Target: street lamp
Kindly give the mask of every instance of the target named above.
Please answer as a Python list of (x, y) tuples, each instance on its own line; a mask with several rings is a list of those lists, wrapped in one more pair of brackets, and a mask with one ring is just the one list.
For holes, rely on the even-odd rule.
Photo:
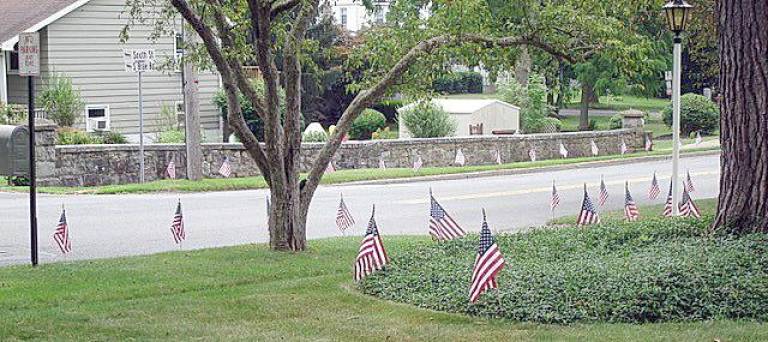
[(665, 12), (669, 28), (675, 35), (674, 39), (673, 62), (672, 97), (673, 107), (673, 154), (672, 177), (671, 184), (672, 188), (673, 216), (679, 215), (679, 181), (680, 128), (680, 101), (681, 65), (681, 39), (680, 34), (685, 30), (690, 11), (694, 7), (683, 0), (673, 0), (665, 4), (663, 8)]

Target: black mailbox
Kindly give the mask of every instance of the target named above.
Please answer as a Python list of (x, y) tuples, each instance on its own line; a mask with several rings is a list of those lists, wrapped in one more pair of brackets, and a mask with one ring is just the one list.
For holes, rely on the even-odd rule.
[(18, 126), (0, 125), (0, 175), (9, 176), (28, 176), (29, 172), (29, 132), (27, 128), (22, 126)]

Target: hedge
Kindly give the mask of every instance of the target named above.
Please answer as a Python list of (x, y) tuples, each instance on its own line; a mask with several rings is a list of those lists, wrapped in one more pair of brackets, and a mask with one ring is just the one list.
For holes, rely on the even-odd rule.
[(479, 72), (467, 71), (465, 72), (453, 72), (435, 79), (432, 84), (433, 90), (439, 93), (455, 94), (478, 93), (483, 93), (483, 77)]

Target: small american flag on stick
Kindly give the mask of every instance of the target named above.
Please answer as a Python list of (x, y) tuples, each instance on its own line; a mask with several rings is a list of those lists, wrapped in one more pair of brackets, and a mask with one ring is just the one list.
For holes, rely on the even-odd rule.
[(166, 171), (167, 174), (170, 179), (176, 179), (176, 174), (175, 163), (173, 159), (172, 159), (167, 166)]
[(596, 224), (600, 223), (600, 218), (598, 213), (589, 196), (587, 191), (586, 184), (584, 184), (584, 197), (582, 207), (579, 215), (577, 221), (577, 225), (582, 225)]
[(622, 139), (620, 146), (620, 152), (622, 156), (628, 152), (628, 148), (625, 141), (623, 140)]
[(54, 241), (55, 241), (63, 254), (66, 254), (72, 251), (71, 242), (69, 238), (69, 230), (66, 217), (65, 211), (62, 207), (62, 213), (59, 221), (55, 229), (53, 236)]
[(430, 199), (431, 205), (429, 223), (429, 232), (436, 241), (444, 241), (451, 240), (456, 238), (463, 237), (466, 233), (444, 209), (436, 200), (433, 195), (430, 188)]
[(531, 148), (528, 153), (531, 162), (536, 162), (537, 158), (537, 157), (535, 149)]
[(480, 241), (478, 251), (472, 273), (471, 283), (469, 293), (469, 299), (471, 303), (475, 303), (478, 299), (487, 289), (494, 288), (498, 288), (498, 284), (496, 278), (498, 274), (504, 266), (505, 262), (504, 258), (499, 249), (488, 226), (486, 219), (485, 211), (483, 208), (483, 221), (480, 236)]
[(356, 223), (345, 203), (342, 194), (336, 216), (336, 223), (339, 230), (343, 233), (348, 229), (352, 227)]
[(226, 178), (230, 177), (232, 172), (232, 168), (228, 158), (226, 156), (218, 172), (223, 176)]
[(413, 164), (413, 171), (415, 172), (419, 172), (423, 165), (422, 157), (418, 156), (417, 157)]
[(554, 179), (553, 181), (551, 199), (551, 209), (554, 213), (555, 208), (559, 206), (560, 202), (560, 197), (557, 190)]
[(698, 132), (697, 130), (695, 140), (695, 144), (698, 145), (702, 143), (703, 141), (702, 137), (699, 130)]
[(692, 181), (690, 171), (687, 171), (687, 175), (686, 180), (684, 186), (684, 188), (686, 188), (688, 192), (692, 193), (696, 191), (696, 190)]
[(635, 202), (630, 193), (628, 186), (628, 181), (625, 184), (625, 204), (624, 208), (625, 218), (629, 221), (636, 221), (639, 217), (639, 211)]
[(184, 241), (186, 237), (183, 218), (182, 211), (181, 203), (179, 199), (175, 213), (171, 227), (170, 227), (175, 243), (180, 244)]
[(645, 145), (645, 151), (652, 151), (653, 149), (653, 142), (649, 134), (646, 136)]
[(649, 199), (653, 200), (657, 198), (660, 193), (660, 187), (657, 178), (656, 173), (654, 172), (650, 188), (648, 193)]
[(673, 215), (673, 202), (672, 185), (672, 181), (670, 181), (668, 196), (666, 200), (665, 205), (663, 212), (663, 216), (668, 217), (672, 217)]
[(606, 185), (602, 176), (601, 175), (600, 189), (599, 193), (598, 202), (599, 206), (604, 206), (609, 196)]
[(386, 169), (386, 165), (383, 154), (379, 156), (378, 168), (381, 169)]
[(332, 173), (336, 171), (336, 170), (333, 164), (333, 163), (332, 159), (327, 165), (326, 169), (324, 171), (325, 174)]
[(690, 195), (684, 184), (683, 188), (683, 192), (682, 199), (681, 203), (679, 207), (680, 215), (684, 217), (691, 217), (700, 218), (701, 216), (700, 212), (698, 208), (693, 200)]
[(564, 158), (567, 158), (569, 153), (564, 144), (561, 142), (559, 146), (559, 151), (560, 155)]
[(590, 144), (591, 150), (593, 156), (598, 156), (599, 154), (599, 149), (597, 145), (594, 140), (590, 140)]
[(497, 148), (495, 152), (496, 162), (497, 165), (499, 165), (503, 164), (502, 159), (501, 153), (500, 149)]
[(375, 219), (375, 205), (374, 205), (366, 233), (361, 243), (358, 254), (355, 261), (354, 268), (354, 280), (358, 282), (375, 271), (383, 268), (388, 263), (388, 258), (380, 235), (377, 226)]
[(454, 163), (457, 165), (462, 166), (464, 166), (466, 162), (465, 156), (464, 155), (461, 149), (458, 149), (456, 154)]

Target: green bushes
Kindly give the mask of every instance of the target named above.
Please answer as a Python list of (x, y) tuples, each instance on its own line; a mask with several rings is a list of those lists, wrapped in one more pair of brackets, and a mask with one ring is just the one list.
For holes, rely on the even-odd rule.
[(548, 90), (545, 84), (543, 76), (531, 72), (527, 85), (522, 85), (518, 83), (513, 79), (508, 83), (500, 85), (499, 95), (502, 100), (520, 107), (520, 112), (521, 128), (524, 133), (540, 133), (544, 132), (549, 133), (554, 124), (559, 130), (562, 126), (558, 119), (548, 117), (551, 111), (550, 107), (547, 103), (547, 98)]
[(483, 78), (480, 73), (471, 71), (467, 71), (463, 72), (453, 72), (439, 77), (434, 80), (432, 84), (433, 90), (439, 93), (455, 94), (478, 93), (482, 93), (483, 89)]
[[(711, 133), (719, 128), (720, 113), (715, 103), (704, 96), (690, 93), (681, 96), (680, 120), (680, 125), (681, 133), (686, 136), (693, 132), (700, 131), (704, 133)], [(667, 126), (672, 126), (672, 109), (671, 105), (663, 110), (663, 120)]]
[(7, 104), (0, 102), (0, 124), (5, 125), (15, 125), (24, 124), (27, 120), (27, 110), (26, 106), (21, 105)]
[(616, 115), (611, 116), (609, 120), (609, 128), (612, 129), (621, 129), (623, 126), (623, 118), (621, 114), (614, 114)]
[(42, 108), (47, 113), (48, 117), (61, 127), (70, 127), (74, 125), (83, 112), (85, 104), (82, 99), (78, 90), (74, 89), (71, 79), (59, 74), (53, 74), (44, 84), (43, 88), (38, 98), (38, 106)]
[(371, 139), (372, 133), (386, 126), (386, 117), (381, 113), (372, 109), (365, 109), (353, 122), (349, 130), (349, 138), (357, 140), (366, 140)]
[(57, 130), (56, 141), (56, 145), (72, 145), (95, 144), (122, 144), (127, 143), (127, 139), (122, 135), (116, 132), (93, 133), (89, 133), (79, 130), (67, 127), (62, 127)]
[(432, 309), (481, 316), (547, 323), (598, 322), (647, 322), (728, 319), (768, 319), (768, 270), (765, 266), (768, 246), (765, 234), (753, 234), (737, 238), (721, 235), (711, 236), (707, 233), (712, 216), (706, 215), (704, 220), (651, 218), (635, 223), (613, 223), (585, 228), (570, 227), (536, 230), (526, 233), (497, 236), (497, 242), (508, 263), (498, 277), (499, 289), (487, 291), (474, 306), (469, 304), (467, 292), (478, 241), (477, 235), (439, 244), (429, 244), (390, 254), (392, 261), (385, 271), (374, 273), (360, 285), (363, 292), (383, 298)]
[(325, 132), (317, 131), (312, 131), (308, 132), (305, 132), (302, 136), (302, 142), (308, 142), (306, 143), (317, 142), (325, 142), (328, 140), (328, 136)]
[(456, 121), (446, 112), (438, 106), (430, 102), (421, 101), (410, 108), (402, 111), (399, 116), (399, 123), (405, 126), (413, 138), (433, 138), (450, 136), (456, 131), (457, 125)]

